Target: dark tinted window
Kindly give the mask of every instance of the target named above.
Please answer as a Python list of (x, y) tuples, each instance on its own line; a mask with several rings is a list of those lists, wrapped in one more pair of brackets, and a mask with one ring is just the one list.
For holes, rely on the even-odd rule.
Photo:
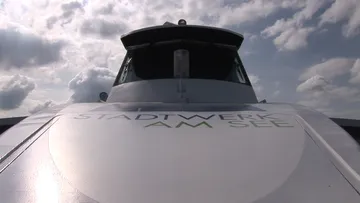
[(174, 78), (174, 51), (180, 49), (185, 49), (189, 51), (190, 71), (190, 78), (205, 79), (209, 79), (245, 83), (244, 79), (239, 78), (238, 71), (242, 72), (237, 59), (237, 54), (236, 50), (212, 45), (201, 45), (193, 43), (170, 43), (170, 44), (154, 46), (148, 46), (130, 51), (129, 56), (131, 59), (131, 63), (129, 66), (139, 80), (146, 80), (159, 79)]

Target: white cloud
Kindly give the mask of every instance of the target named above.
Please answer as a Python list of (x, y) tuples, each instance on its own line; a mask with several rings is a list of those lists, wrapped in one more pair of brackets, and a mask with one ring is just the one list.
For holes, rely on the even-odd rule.
[(33, 114), (48, 108), (53, 106), (55, 105), (53, 101), (49, 100), (41, 103), (39, 103), (30, 109), (29, 108), (29, 113)]
[[(37, 32), (41, 32), (47, 35), (52, 34), (60, 33), (69, 37), (77, 37), (71, 34), (75, 31), (81, 31), (81, 25), (85, 23), (85, 28), (89, 28), (99, 31), (104, 24), (103, 22), (123, 22), (121, 28), (125, 27), (131, 30), (137, 28), (152, 25), (157, 25), (169, 21), (177, 22), (181, 18), (188, 19), (190, 24), (208, 24), (222, 26), (238, 25), (247, 22), (253, 22), (265, 18), (283, 8), (298, 8), (304, 6), (304, 0), (263, 0), (241, 1), (227, 3), (222, 0), (183, 0), (179, 1), (171, 0), (156, 0), (149, 2), (144, 1), (94, 0), (89, 1), (51, 0), (40, 3), (36, 0), (30, 1), (7, 0), (5, 4), (5, 14), (11, 21), (25, 25), (27, 27), (35, 28)], [(90, 18), (98, 25), (93, 28), (87, 23)], [(120, 29), (116, 28), (116, 32)], [(71, 32), (63, 32), (66, 30)]]
[(119, 21), (111, 21), (103, 19), (99, 19), (95, 18), (96, 19), (88, 19), (83, 21), (81, 26), (80, 29), (81, 34), (95, 34), (103, 38), (113, 38), (117, 36), (119, 36), (119, 34), (124, 33), (126, 29), (127, 29), (125, 24), (123, 22)]
[(247, 22), (253, 22), (265, 18), (281, 9), (287, 8), (294, 9), (299, 8), (304, 6), (304, 0), (254, 0), (250, 1), (247, 1), (231, 6), (223, 8), (220, 16), (218, 25), (222, 26), (231, 25), (238, 25)]
[(276, 97), (279, 96), (280, 92), (280, 90), (275, 90), (277, 91), (273, 92), (272, 97)]
[(313, 97), (315, 100), (317, 97), (321, 97), (326, 99), (330, 101), (333, 100), (341, 100), (345, 101), (354, 102), (360, 101), (360, 91), (359, 89), (347, 86), (339, 86), (325, 80), (323, 77), (316, 75), (302, 83), (297, 87), (297, 92), (305, 93), (309, 94), (307, 96)]
[(14, 109), (20, 106), (30, 92), (34, 90), (36, 85), (35, 84), (31, 79), (25, 76), (21, 75), (15, 75), (11, 77), (7, 76), (1, 76), (0, 79), (0, 109)]
[(330, 103), (328, 100), (324, 100), (323, 98), (320, 99), (308, 98), (305, 100), (301, 100), (298, 102), (296, 103), (303, 105), (317, 110), (322, 112), (324, 110), (322, 109), (327, 109)]
[(351, 73), (352, 77), (349, 82), (352, 83), (356, 84), (354, 83), (360, 84), (360, 59), (357, 59), (352, 68), (351, 69)]
[(250, 81), (253, 85), (258, 83), (260, 80), (258, 76), (257, 75), (249, 74), (248, 76), (250, 80)]
[[(112, 41), (95, 41), (87, 40), (89, 41), (84, 41), (80, 48), (82, 49), (83, 57), (87, 60), (83, 61), (86, 63), (90, 62), (89, 66), (108, 67), (110, 66), (109, 61), (113, 58), (120, 55), (120, 53), (123, 57), (125, 55), (125, 51), (123, 48), (121, 43), (116, 44)], [(121, 63), (119, 63), (118, 65), (117, 63), (118, 68), (120, 67)]]
[(250, 81), (257, 96), (259, 99), (259, 95), (261, 95), (263, 90), (263, 86), (260, 83), (260, 79), (257, 75), (249, 74), (248, 76)]
[[(301, 99), (298, 103), (303, 105), (308, 106), (320, 111), (326, 112), (328, 114), (334, 115), (334, 111), (329, 111), (330, 106), (339, 106), (345, 107), (352, 103), (356, 103), (360, 102), (360, 90), (354, 87), (335, 84), (334, 82), (327, 79), (321, 75), (312, 75), (318, 73), (322, 73), (328, 77), (326, 78), (334, 78), (337, 76), (345, 74), (347, 69), (347, 73), (349, 73), (348, 65), (350, 68), (352, 64), (349, 65), (347, 61), (338, 61), (330, 60), (320, 64), (316, 65), (308, 69), (300, 76), (301, 80), (306, 80), (297, 87), (296, 91), (302, 95)], [(334, 67), (346, 67), (345, 73), (344, 68), (340, 71), (336, 72), (332, 71), (332, 64), (340, 65)]]
[[(322, 6), (325, 0), (318, 1), (308, 0), (253, 0), (249, 1), (219, 0), (156, 0), (152, 1), (108, 0), (30, 0), (26, 1), (6, 0), (0, 12), (0, 29), (4, 31), (2, 36), (8, 36), (16, 43), (28, 45), (11, 47), (9, 49), (14, 49), (25, 58), (20, 60), (10, 57), (9, 53), (0, 54), (1, 65), (12, 62), (11, 69), (4, 65), (1, 71), (7, 71), (5, 75), (18, 74), (33, 77), (37, 85), (36, 90), (29, 92), (22, 106), (30, 107), (24, 103), (34, 100), (37, 105), (37, 100), (46, 101), (50, 100), (61, 101), (71, 95), (70, 100), (76, 102), (97, 101), (99, 92), (108, 90), (114, 79), (114, 72), (118, 70), (125, 52), (120, 41), (119, 37), (127, 31), (147, 26), (162, 24), (166, 21), (177, 22), (178, 19), (183, 18), (187, 20), (189, 24), (201, 24), (230, 27), (235, 27), (249, 22), (254, 23), (261, 19), (265, 19), (283, 9), (298, 11), (292, 18), (276, 21), (273, 26), (266, 28), (262, 34), (266, 37), (273, 37), (278, 50), (295, 50), (306, 47), (308, 38), (315, 28), (305, 25)], [(355, 95), (354, 89), (345, 90), (340, 86), (333, 86), (329, 90), (335, 94)], [(257, 94), (263, 93), (263, 87), (260, 83), (259, 77), (253, 75), (251, 79)], [(326, 72), (335, 72), (339, 70), (325, 71), (318, 71), (323, 78), (338, 76), (341, 73), (322, 73)], [(352, 68), (352, 83), (358, 83), (358, 69), (353, 66), (348, 66)], [(352, 17), (353, 21), (347, 23), (353, 27), (357, 24), (356, 18)], [(51, 103), (39, 103), (39, 108)], [(256, 40), (255, 34), (248, 39)], [(37, 67), (32, 70), (23, 67)], [(68, 90), (63, 86), (68, 83)], [(110, 68), (93, 68), (91, 67), (105, 67)], [(252, 50), (244, 51), (249, 54)], [(305, 77), (303, 81), (310, 79)], [(5, 45), (1, 42), (0, 47)]]
[(257, 35), (253, 33), (252, 33), (245, 32), (241, 34), (243, 35), (245, 39), (249, 39), (250, 42), (253, 42), (258, 39), (258, 35)]
[(359, 96), (360, 91), (358, 88), (354, 88), (346, 86), (341, 86), (339, 87), (334, 87), (330, 90), (329, 91), (330, 94), (334, 95), (335, 99), (341, 99), (352, 102), (359, 102), (360, 100), (360, 94)]
[(307, 39), (310, 33), (314, 31), (314, 28), (297, 28), (293, 27), (283, 32), (277, 37), (274, 39), (274, 43), (276, 46), (280, 51), (284, 51), (286, 50), (293, 51), (307, 46)]
[(253, 42), (258, 39), (258, 36), (256, 35), (251, 35), (249, 38), (250, 41)]
[(50, 101), (55, 105), (64, 104), (70, 102), (69, 98), (70, 98), (72, 92), (69, 90), (67, 84), (63, 86), (57, 87), (58, 86), (52, 87), (48, 87), (48, 85), (42, 86), (41, 87), (38, 83), (37, 86), (27, 97), (24, 101), (21, 107), (27, 110), (25, 111), (28, 112), (35, 107), (40, 104), (41, 105), (48, 101)]
[(302, 48), (306, 47), (308, 43), (307, 42), (308, 37), (311, 33), (315, 31), (315, 27), (304, 27), (304, 23), (312, 18), (315, 13), (326, 3), (326, 0), (307, 0), (303, 6), (301, 10), (295, 13), (292, 18), (286, 19), (281, 19), (276, 21), (273, 25), (268, 27), (264, 29), (261, 33), (265, 38), (278, 36), (273, 41), (277, 48), (281, 51), (293, 51)]
[(311, 0), (307, 0), (304, 8), (299, 12), (294, 15), (294, 18), (297, 22), (299, 24), (303, 23), (304, 20), (308, 20), (312, 18), (315, 13), (326, 4), (329, 0), (315, 0), (317, 1)]
[(27, 76), (29, 76), (35, 80), (38, 85), (41, 84), (47, 85), (51, 84), (55, 85), (65, 82), (60, 78), (59, 73), (64, 70), (60, 69), (54, 69), (53, 67), (49, 66), (45, 66), (43, 67), (39, 67), (37, 68), (24, 71), (13, 71), (11, 72), (26, 73)]
[(330, 83), (323, 77), (319, 75), (315, 75), (302, 83), (298, 86), (296, 90), (299, 92), (314, 91), (325, 91), (326, 85), (327, 87)]
[(321, 109), (330, 108), (333, 106), (341, 107), (343, 108), (347, 106), (352, 103), (352, 104), (360, 102), (360, 92), (357, 88), (353, 88), (345, 86), (338, 86), (331, 84), (324, 85), (324, 86), (322, 91), (318, 89), (309, 89), (301, 93), (303, 94), (301, 99), (298, 103), (315, 109), (321, 111)]
[(104, 92), (109, 92), (113, 83), (115, 79), (115, 75), (112, 71), (107, 68), (88, 68), (76, 75), (69, 83), (69, 88), (73, 93), (71, 97), (71, 102), (95, 102), (99, 100), (99, 93)]
[(102, 5), (99, 7), (93, 9), (93, 11), (94, 15), (109, 15), (113, 14), (115, 5), (116, 2), (107, 2), (106, 4)]
[(281, 20), (277, 20), (273, 25), (268, 27), (264, 29), (261, 33), (264, 37), (273, 37), (284, 31), (293, 27), (295, 22), (296, 21), (291, 20), (279, 19)]
[(280, 6), (274, 2), (273, 1), (269, 1), (253, 0), (255, 1), (250, 1), (244, 2), (238, 6), (234, 6), (229, 8), (225, 8), (224, 11), (225, 11), (220, 19), (219, 25), (234, 25), (246, 22), (255, 21), (260, 18), (265, 18), (276, 10), (280, 8)]
[(347, 20), (347, 24), (343, 26), (343, 35), (346, 37), (351, 37), (356, 35), (360, 33), (360, 1), (356, 0), (337, 0), (321, 15), (320, 20), (321, 18), (319, 25), (321, 26), (327, 23), (337, 23), (342, 21)]
[(332, 58), (318, 64), (316, 64), (308, 68), (300, 75), (299, 79), (303, 81), (308, 79), (316, 75), (320, 75), (326, 79), (332, 79), (337, 76), (343, 75), (349, 73), (349, 72), (353, 65), (355, 61), (355, 59), (347, 58)]
[[(17, 43), (10, 43), (9, 47), (18, 49), (11, 57), (0, 53), (2, 57), (18, 66), (31, 65), (52, 66), (54, 70), (65, 65), (74, 69), (79, 69), (97, 66), (108, 66), (109, 58), (125, 52), (118, 37), (127, 31), (146, 26), (158, 25), (168, 21), (176, 22), (181, 18), (187, 19), (190, 24), (208, 24), (222, 26), (237, 25), (247, 22), (254, 22), (271, 14), (282, 8), (298, 8), (304, 5), (304, 0), (274, 0), (268, 1), (258, 0), (243, 2), (233, 2), (228, 6), (221, 0), (212, 1), (204, 0), (197, 1), (193, 0), (172, 1), (158, 0), (149, 2), (135, 1), (101, 0), (84, 1), (68, 0), (33, 0), (25, 1), (9, 0), (4, 3), (3, 9), (0, 13), (0, 28), (4, 28), (8, 32), (9, 27), (16, 27), (17, 33), (6, 34), (14, 38), (13, 42), (22, 43), (21, 46), (10, 46)], [(18, 59), (14, 56), (26, 57)], [(7, 64), (2, 67), (9, 68)], [(5, 45), (1, 42), (0, 47)]]

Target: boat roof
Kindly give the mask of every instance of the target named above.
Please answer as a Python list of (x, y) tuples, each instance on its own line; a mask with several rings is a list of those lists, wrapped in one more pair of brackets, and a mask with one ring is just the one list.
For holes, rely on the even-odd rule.
[(136, 30), (122, 36), (121, 40), (124, 46), (128, 51), (131, 47), (138, 46), (146, 44), (152, 44), (157, 42), (179, 40), (191, 40), (211, 43), (218, 44), (223, 44), (231, 46), (235, 46), (238, 50), (243, 42), (244, 37), (240, 34), (226, 29), (214, 27), (207, 26), (191, 25), (162, 25), (160, 26), (156, 26), (144, 28)]

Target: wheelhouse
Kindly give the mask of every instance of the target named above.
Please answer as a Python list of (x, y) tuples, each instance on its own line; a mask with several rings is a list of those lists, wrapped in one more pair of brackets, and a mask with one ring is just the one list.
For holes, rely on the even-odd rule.
[(217, 80), (243, 84), (251, 86), (249, 79), (246, 73), (241, 60), (238, 54), (238, 50), (243, 42), (243, 36), (239, 34), (226, 30), (212, 27), (188, 25), (163, 25), (137, 30), (125, 35), (121, 39), (123, 44), (127, 51), (125, 58), (115, 81), (114, 86), (136, 81), (146, 80), (167, 79), (175, 78)]

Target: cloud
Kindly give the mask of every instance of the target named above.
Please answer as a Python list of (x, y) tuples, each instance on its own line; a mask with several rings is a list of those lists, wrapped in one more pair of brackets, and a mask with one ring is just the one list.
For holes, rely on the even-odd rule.
[(80, 12), (83, 13), (84, 11), (83, 6), (80, 2), (76, 1), (69, 1), (65, 2), (57, 1), (51, 1), (52, 5), (48, 7), (49, 11), (51, 8), (56, 14), (58, 13), (61, 15), (52, 15), (46, 19), (46, 26), (48, 29), (52, 29), (56, 23), (58, 23), (62, 26), (66, 25), (72, 22), (75, 16), (76, 16), (76, 12)]
[(291, 28), (302, 28), (306, 20), (310, 20), (315, 13), (324, 5), (326, 1), (325, 0), (321, 0), (317, 1), (307, 0), (305, 4), (303, 5), (301, 10), (297, 12), (290, 18), (286, 19), (282, 18), (283, 19), (278, 20), (271, 26), (266, 28), (262, 31), (262, 35), (266, 37), (272, 37), (282, 33), (283, 32)]
[(248, 76), (250, 81), (257, 96), (259, 99), (259, 94), (260, 96), (263, 90), (263, 86), (260, 83), (260, 79), (257, 75), (249, 74)]
[[(125, 26), (131, 29), (152, 25), (162, 24), (166, 21), (177, 22), (180, 18), (191, 19), (190, 24), (203, 24), (221, 26), (225, 26), (239, 25), (248, 22), (253, 22), (265, 18), (283, 8), (297, 8), (301, 6), (304, 0), (273, 0), (269, 1), (259, 0), (248, 1), (226, 2), (218, 0), (214, 1), (208, 0), (184, 0), (180, 1), (170, 0), (155, 0), (150, 2), (136, 1), (93, 0), (82, 4), (82, 8), (87, 19), (101, 19), (113, 21), (124, 21)], [(70, 16), (74, 18), (75, 14)]]
[(21, 73), (25, 74), (33, 79), (37, 84), (38, 85), (55, 85), (60, 84), (64, 82), (62, 78), (60, 76), (64, 70), (60, 68), (54, 68), (50, 66), (42, 66), (44, 67), (39, 67), (31, 69), (24, 71), (13, 71), (11, 72), (17, 73)]
[(116, 76), (113, 72), (106, 68), (102, 68), (96, 67), (98, 68), (90, 68), (86, 69), (78, 74), (69, 82), (68, 87), (73, 93), (70, 98), (72, 102), (95, 102), (99, 100), (99, 93), (104, 92), (109, 92), (114, 82)]
[(121, 22), (117, 21), (110, 21), (102, 19), (90, 19), (83, 21), (83, 22), (80, 29), (81, 33), (85, 35), (90, 34), (94, 34), (99, 36), (103, 38), (112, 38), (122, 33), (127, 29), (125, 24)]
[[(85, 64), (85, 68), (87, 66), (106, 67), (110, 67), (111, 65), (109, 64), (111, 60), (117, 56), (121, 55), (122, 57), (121, 58), (125, 56), (125, 48), (124, 50), (121, 43), (115, 43), (112, 41), (84, 41), (80, 47), (81, 50), (83, 54), (80, 56), (85, 58), (88, 64)], [(121, 65), (121, 61), (118, 61), (117, 68)]]
[(303, 6), (303, 0), (265, 0), (267, 1), (261, 0), (254, 0), (252, 1), (247, 1), (225, 7), (221, 9), (218, 26), (222, 26), (237, 25), (248, 22), (254, 22), (260, 19), (263, 19), (276, 12), (282, 9), (287, 8), (285, 9), (292, 8), (290, 9), (298, 8)]
[(307, 41), (308, 37), (311, 33), (315, 31), (315, 27), (308, 27), (304, 28), (299, 25), (296, 25), (296, 23), (295, 19), (289, 20), (288, 20), (281, 19), (276, 21), (273, 25), (264, 29), (261, 33), (265, 38), (272, 37), (276, 37), (273, 41), (274, 45), (276, 46), (278, 50), (283, 51), (293, 51), (302, 48), (306, 47), (308, 45)]
[(41, 79), (43, 83), (54, 84), (58, 84), (62, 82), (62, 80), (59, 76), (54, 68), (48, 67), (42, 67), (37, 70), (38, 74), (41, 72), (42, 73), (47, 77)]
[[(295, 89), (302, 95), (301, 100), (297, 103), (307, 106), (311, 107), (320, 111), (327, 109), (329, 110), (331, 105), (334, 106), (341, 106), (343, 107), (348, 105), (351, 103), (356, 103), (360, 102), (360, 90), (354, 87), (342, 85), (337, 84), (330, 80), (328, 80), (344, 74), (349, 72), (353, 62), (342, 59), (333, 59), (311, 67), (304, 72), (300, 77), (301, 80), (305, 80)], [(330, 111), (326, 111), (329, 113)]]
[(0, 77), (0, 109), (6, 109), (4, 110), (14, 109), (20, 106), (25, 99), (29, 94), (30, 92), (34, 90), (36, 85), (35, 84), (31, 79), (25, 76), (21, 75), (15, 75), (11, 77), (7, 76), (4, 76)]
[(26, 1), (20, 1), (11, 0), (6, 1), (5, 12), (8, 21), (17, 24), (20, 22), (25, 27), (47, 36), (62, 36), (75, 43), (81, 43), (84, 36), (89, 37), (96, 37), (102, 39), (113, 39), (126, 31), (148, 26), (161, 24), (167, 21), (177, 22), (180, 18), (188, 19), (189, 24), (203, 24), (220, 26), (224, 27), (239, 25), (248, 22), (253, 22), (265, 18), (283, 8), (299, 8), (303, 6), (305, 0), (274, 0), (268, 1), (260, 0), (233, 2), (229, 2), (205, 0), (191, 0), (173, 1), (157, 0), (149, 2), (135, 1), (98, 0), (84, 1), (62, 1), (58, 0), (30, 3)]
[(331, 103), (327, 100), (322, 99), (324, 98), (319, 99), (309, 98), (305, 99), (307, 100), (301, 100), (296, 103), (315, 109), (321, 112), (323, 112), (323, 110), (328, 108), (330, 104)]
[[(315, 109), (321, 111), (325, 108), (331, 108), (332, 106), (345, 107), (351, 104), (355, 104), (360, 102), (360, 91), (356, 88), (345, 86), (338, 86), (331, 83), (325, 83), (321, 81), (313, 82), (317, 85), (309, 85), (307, 88), (298, 86), (297, 91), (302, 92), (302, 98), (298, 103)], [(305, 86), (306, 82), (301, 85)]]
[(39, 103), (35, 106), (30, 109), (29, 108), (29, 113), (33, 114), (48, 108), (53, 106), (56, 104), (53, 101), (49, 100), (46, 101), (41, 103)]
[[(262, 36), (266, 38), (270, 38), (278, 49), (284, 51), (301, 49), (307, 46), (309, 36), (327, 27), (315, 27), (310, 24), (318, 12), (324, 10), (324, 2), (331, 2), (326, 0), (317, 1), (309, 0), (244, 0), (240, 1), (230, 0), (180, 0), (129, 1), (109, 0), (35, 0), (28, 1), (6, 0), (0, 12), (0, 28), (14, 36), (11, 32), (17, 32), (19, 37), (13, 41), (25, 44), (37, 42), (42, 46), (32, 46), (31, 53), (23, 54), (27, 58), (12, 61), (15, 65), (7, 65), (1, 60), (2, 69), (0, 74), (10, 75), (10, 73), (25, 75), (35, 79), (37, 85), (36, 90), (31, 92), (21, 106), (31, 106), (26, 104), (30, 100), (34, 100), (34, 106), (38, 105), (37, 100), (46, 101), (50, 98), (58, 102), (71, 96), (70, 100), (74, 102), (97, 101), (99, 92), (108, 90), (114, 79), (114, 75), (111, 71), (117, 71), (125, 54), (119, 36), (127, 31), (143, 27), (162, 24), (166, 21), (177, 22), (178, 19), (183, 18), (187, 20), (189, 24), (204, 24), (230, 28), (234, 30), (239, 29), (252, 33), (249, 37), (250, 41), (256, 41), (261, 36), (257, 33), (258, 29), (263, 29)], [(352, 88), (342, 89), (341, 85), (333, 84), (331, 79), (343, 74), (337, 73), (333, 76), (338, 70), (319, 70), (314, 72), (330, 82), (330, 86), (324, 86), (325, 90), (336, 95), (354, 95), (356, 91)], [(332, 99), (321, 91), (315, 91), (317, 86), (311, 88), (302, 86), (305, 90), (297, 93), (306, 95), (304, 100), (315, 98), (315, 93), (325, 98), (318, 100)], [(268, 79), (261, 80), (255, 74), (251, 79), (257, 94), (264, 93), (264, 83)], [(289, 18), (285, 18), (275, 22), (271, 22), (267, 28), (258, 28), (277, 14), (286, 16), (288, 12), (296, 13)], [(351, 76), (350, 81), (356, 85), (359, 71), (354, 64), (345, 69)], [(247, 54), (256, 53), (258, 57), (262, 57), (259, 51), (245, 48), (242, 52)], [(315, 75), (302, 78), (301, 84)], [(47, 102), (39, 103), (39, 107), (46, 106)], [(35, 56), (33, 52), (39, 52), (41, 56)], [(44, 59), (40, 59), (47, 54), (51, 56)], [(22, 67), (36, 67), (36, 70)], [(90, 67), (105, 67), (110, 68), (92, 68)], [(273, 94), (277, 94), (276, 87)], [(0, 59), (4, 56), (1, 52)], [(249, 60), (253, 57), (248, 55)], [(246, 31), (248, 25), (250, 29)]]
[(302, 48), (306, 47), (308, 43), (307, 42), (308, 37), (311, 33), (315, 31), (315, 27), (304, 27), (305, 22), (311, 19), (316, 12), (326, 4), (326, 0), (307, 0), (300, 11), (296, 12), (291, 18), (287, 19), (281, 19), (276, 21), (273, 25), (268, 27), (264, 29), (261, 33), (264, 38), (275, 37), (273, 41), (277, 48), (281, 51), (293, 51)]
[(272, 97), (276, 97), (279, 96), (280, 92), (280, 90), (275, 90), (277, 91), (273, 92)]
[(94, 14), (105, 15), (109, 15), (113, 14), (115, 5), (115, 3), (111, 2), (109, 2), (97, 8), (94, 8), (93, 10)]
[(7, 28), (9, 29), (0, 29), (0, 69), (4, 69), (7, 70), (11, 68), (19, 68), (35, 66), (48, 64), (56, 61), (60, 60), (60, 52), (62, 48), (65, 44), (63, 41), (49, 41), (35, 35), (22, 33), (16, 30)]
[(322, 26), (325, 24), (330, 23), (336, 23), (347, 20), (347, 24), (343, 26), (343, 35), (346, 37), (352, 37), (359, 34), (360, 32), (360, 1), (356, 0), (337, 0), (332, 3), (332, 4), (320, 17), (321, 21), (320, 19), (319, 25)]
[(250, 41), (253, 42), (258, 39), (258, 36), (256, 35), (251, 35), (249, 38)]
[(354, 88), (346, 86), (342, 86), (338, 87), (333, 87), (330, 91), (329, 89), (329, 93), (334, 95), (335, 99), (345, 99), (346, 101), (355, 102), (359, 102), (360, 100), (360, 94), (359, 96), (360, 91), (358, 88)]
[(351, 73), (352, 77), (349, 82), (355, 84), (360, 84), (360, 59), (358, 58), (351, 69)]
[[(304, 72), (300, 75), (299, 80), (303, 82), (296, 88), (297, 92), (306, 93), (311, 94), (311, 96), (323, 96), (329, 99), (342, 99), (348, 101), (358, 101), (360, 97), (359, 96), (360, 90), (357, 89), (350, 86), (336, 85), (332, 79), (335, 79), (340, 76), (347, 74), (354, 73), (358, 73), (356, 69), (358, 68), (358, 60), (349, 58), (333, 58), (312, 66), (304, 70)], [(349, 80), (355, 79), (354, 77)]]
[(316, 75), (319, 75), (327, 79), (333, 79), (334, 77), (343, 75), (349, 73), (349, 72), (353, 65), (355, 61), (355, 59), (347, 58), (343, 58), (337, 57), (339, 58), (332, 58), (318, 64), (316, 64), (308, 68), (300, 75), (299, 79), (303, 81), (308, 79)]
[(326, 86), (329, 85), (329, 82), (323, 77), (319, 75), (315, 75), (302, 83), (298, 86), (296, 90), (299, 92), (314, 91), (325, 91)]
[(274, 39), (274, 43), (279, 50), (283, 51), (287, 50), (292, 51), (302, 48), (306, 47), (308, 43), (307, 44), (307, 39), (310, 33), (314, 31), (315, 29), (311, 27), (309, 28), (297, 28), (293, 27), (283, 32), (277, 37)]
[(261, 18), (265, 18), (266, 17), (281, 7), (274, 2), (272, 1), (265, 1), (253, 0), (255, 1), (250, 1), (244, 2), (238, 5), (235, 5), (231, 7), (227, 8), (225, 8), (222, 17), (220, 17), (220, 21), (219, 24), (224, 25), (231, 25), (242, 24), (240, 23), (255, 21)]
[(61, 5), (62, 10), (66, 12), (75, 10), (76, 9), (82, 9), (82, 4), (77, 1), (70, 1), (72, 2), (68, 2)]
[[(181, 18), (188, 19), (190, 24), (204, 24), (229, 27), (228, 26), (238, 25), (249, 22), (254, 22), (265, 18), (281, 9), (296, 9), (304, 6), (304, 0), (273, 0), (231, 1), (231, 2), (219, 0), (183, 0), (179, 1), (171, 0), (137, 1), (97, 0), (86, 1), (64, 0), (38, 1), (40, 0), (28, 1), (7, 0), (4, 4), (5, 15), (13, 22), (20, 22), (25, 26), (30, 27), (45, 34), (49, 34), (49, 30), (43, 29), (46, 28), (52, 30), (51, 34), (61, 33), (65, 35), (69, 34), (62, 29), (81, 32), (80, 26), (93, 30), (102, 30), (99, 28), (93, 28), (88, 24), (89, 20), (98, 20), (96, 27), (107, 26), (112, 22), (117, 21), (124, 22), (124, 26), (131, 30), (142, 27), (152, 25), (158, 25), (168, 21), (176, 22)], [(117, 30), (119, 28), (111, 28)]]
[(249, 74), (249, 76), (248, 76), (250, 80), (251, 83), (253, 84), (257, 84), (260, 80), (258, 76), (257, 75)]

